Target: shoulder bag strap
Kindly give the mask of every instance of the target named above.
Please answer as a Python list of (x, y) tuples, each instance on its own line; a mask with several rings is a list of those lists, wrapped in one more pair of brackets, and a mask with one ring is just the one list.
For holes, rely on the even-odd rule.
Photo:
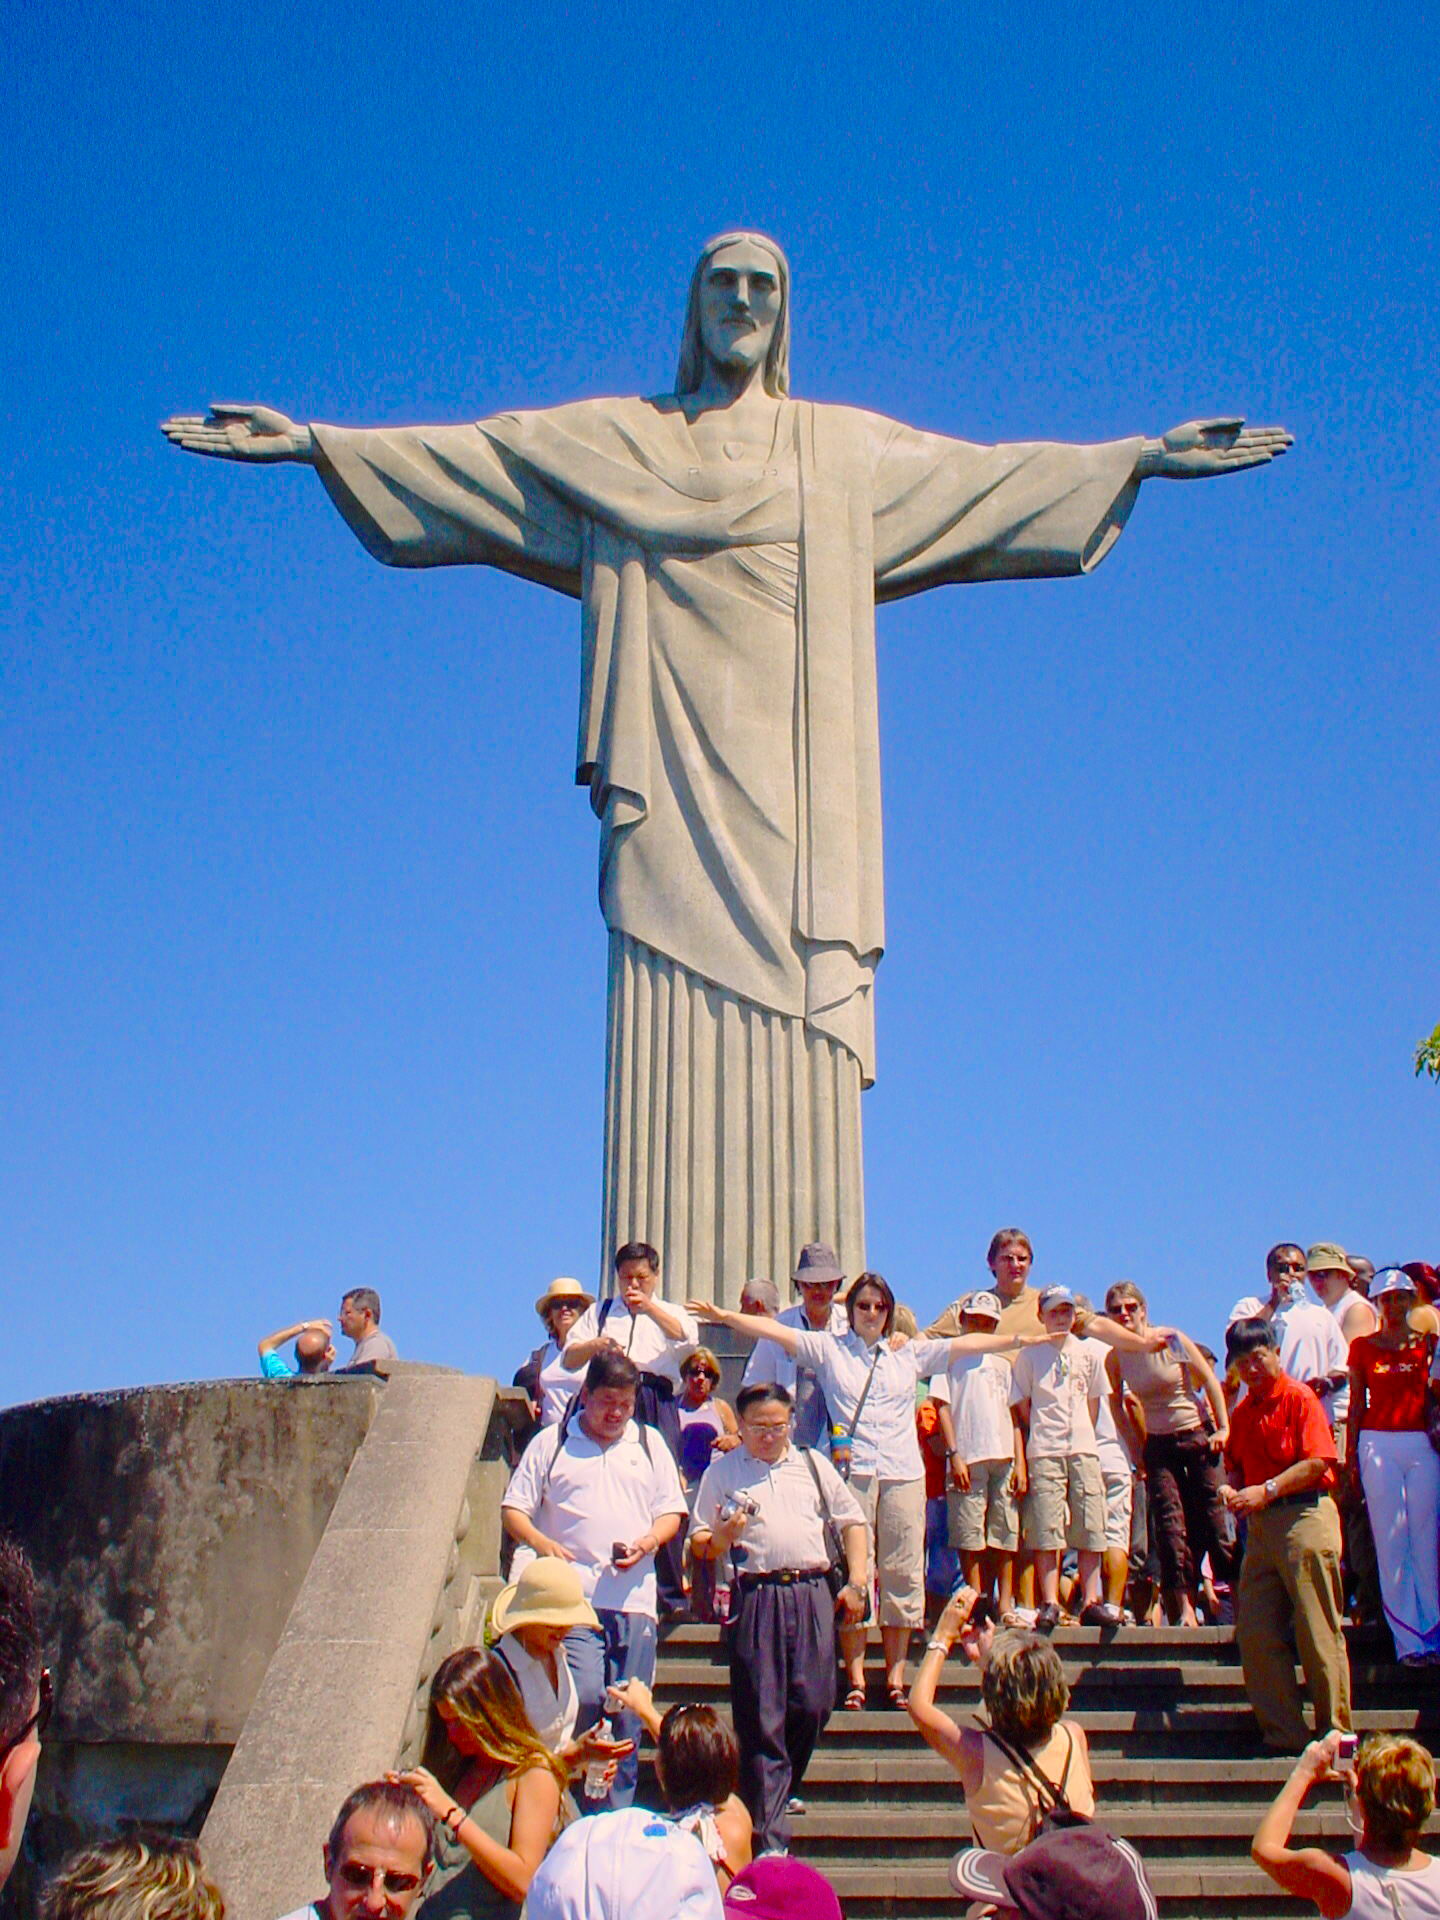
[(862, 1413), (871, 1389), (883, 1346), (883, 1341), (877, 1341), (875, 1351), (868, 1374), (854, 1413), (848, 1428), (847, 1437), (852, 1443)]
[(800, 1448), (814, 1483), (821, 1510), (823, 1530), (832, 1564), (849, 1569), (842, 1536), (834, 1520), (818, 1471), (813, 1450)]
[[(1064, 1788), (1064, 1779), (1068, 1777), (1069, 1757), (1060, 1784), (1052, 1782), (1029, 1755), (1017, 1748), (988, 1725), (981, 1725), (979, 1729), (983, 1738), (988, 1738), (1001, 1749), (1042, 1797), (1041, 1812), (1053, 1810), (1068, 1814), (1071, 1809)], [(1073, 1736), (1070, 1749), (1073, 1755)]]

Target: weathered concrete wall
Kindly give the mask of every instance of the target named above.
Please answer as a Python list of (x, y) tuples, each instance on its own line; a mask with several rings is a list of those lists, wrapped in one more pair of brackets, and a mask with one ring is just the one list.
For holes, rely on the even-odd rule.
[(438, 1660), (474, 1634), (486, 1586), (493, 1586), (503, 1466), (483, 1459), (497, 1397), (494, 1382), (432, 1368), (398, 1365), (341, 1492), (201, 1834), (206, 1861), (224, 1890), (232, 1920), (270, 1920), (321, 1894), (320, 1845), (341, 1800), (355, 1785), (383, 1774), (417, 1738), (423, 1689)]
[(238, 1735), (349, 1468), (385, 1388), (375, 1380), (353, 1377), (291, 1384), (244, 1380), (151, 1388), (43, 1402), (0, 1412), (0, 1523), (23, 1540), (41, 1572), (47, 1657), (57, 1677), (55, 1735), (71, 1741), (231, 1745)]
[(46, 1650), (57, 1684), (54, 1737), (69, 1742), (231, 1746), (238, 1736), (347, 1473), (386, 1388), (370, 1377), (288, 1382), (241, 1380), (156, 1387), (41, 1402), (0, 1412), (0, 1524), (26, 1544), (40, 1573)]

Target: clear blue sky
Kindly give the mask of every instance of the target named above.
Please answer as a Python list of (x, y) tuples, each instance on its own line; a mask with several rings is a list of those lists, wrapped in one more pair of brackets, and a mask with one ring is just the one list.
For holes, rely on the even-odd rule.
[(795, 268), (795, 389), (970, 438), (1105, 438), (1229, 410), (1292, 428), (1298, 448), (1272, 470), (1202, 486), (1147, 486), (1121, 543), (1089, 580), (942, 590), (881, 613), (889, 949), (879, 981), (880, 1081), (866, 1102), (870, 1258), (923, 1313), (977, 1280), (992, 1227), (1025, 1224), (1045, 1275), (1096, 1289), (1124, 1273), (1205, 1338), (1278, 1237), (1337, 1239), (1376, 1258), (1439, 1257), (1440, 1090), (1411, 1078), (1411, 1049), (1440, 1015), (1437, 921), (1437, 150), (1430, 38), (1414, 7), (800, 5), (762, 13), (634, 6), (145, 5), (12, 9), (0, 97), (8, 144), (0, 776), (0, 1269), (7, 1308), (0, 1399), (251, 1369), (260, 1332), (336, 1305), (343, 1284), (377, 1284), (401, 1351), (507, 1375), (539, 1334), (530, 1303), (551, 1275), (597, 1268), (605, 946), (595, 899), (595, 823), (572, 781), (579, 629), (574, 604), (479, 569), (395, 575), (368, 560), (304, 469), (243, 469), (181, 457), (155, 431), (164, 414), (231, 397), (349, 423), (442, 420), (670, 383), (688, 268), (709, 233), (742, 222), (776, 234)]

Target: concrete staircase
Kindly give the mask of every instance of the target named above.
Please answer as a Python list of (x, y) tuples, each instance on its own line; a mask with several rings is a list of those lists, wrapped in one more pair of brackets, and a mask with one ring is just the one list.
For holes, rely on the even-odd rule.
[[(1222, 1914), (1258, 1920), (1313, 1911), (1286, 1899), (1249, 1862), (1249, 1843), (1257, 1818), (1287, 1774), (1290, 1762), (1264, 1753), (1247, 1706), (1232, 1630), (1074, 1629), (1055, 1634), (1072, 1688), (1071, 1713), (1087, 1730), (1100, 1817), (1142, 1853), (1164, 1917), (1191, 1920)], [(834, 1714), (805, 1782), (806, 1813), (794, 1821), (794, 1848), (833, 1880), (849, 1920), (953, 1920), (961, 1908), (946, 1879), (947, 1860), (971, 1837), (958, 1780), (919, 1738), (905, 1715), (888, 1710)], [(1350, 1641), (1357, 1730), (1409, 1730), (1434, 1751), (1440, 1736), (1440, 1679), (1392, 1666), (1377, 1637), (1359, 1631)], [(656, 1692), (662, 1704), (687, 1699), (725, 1705), (728, 1674), (718, 1629), (687, 1625), (673, 1630), (662, 1648)], [(1330, 1786), (1305, 1813), (1296, 1832), (1336, 1852), (1351, 1844), (1339, 1790)], [(962, 1723), (980, 1709), (976, 1672), (952, 1655), (941, 1699)], [(877, 1636), (872, 1631), (871, 1698), (883, 1698)]]

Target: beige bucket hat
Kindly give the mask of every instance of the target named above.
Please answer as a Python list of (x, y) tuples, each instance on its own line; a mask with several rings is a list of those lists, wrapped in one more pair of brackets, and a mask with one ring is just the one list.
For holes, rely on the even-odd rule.
[(525, 1566), (519, 1577), (498, 1595), (491, 1611), (491, 1625), (497, 1636), (524, 1625), (598, 1628), (600, 1623), (592, 1607), (585, 1598), (579, 1574), (571, 1564), (554, 1557), (538, 1557)]
[(586, 1291), (575, 1278), (561, 1277), (553, 1280), (535, 1303), (536, 1312), (543, 1318), (550, 1307), (558, 1302), (576, 1305), (583, 1311), (594, 1304), (594, 1296)]

